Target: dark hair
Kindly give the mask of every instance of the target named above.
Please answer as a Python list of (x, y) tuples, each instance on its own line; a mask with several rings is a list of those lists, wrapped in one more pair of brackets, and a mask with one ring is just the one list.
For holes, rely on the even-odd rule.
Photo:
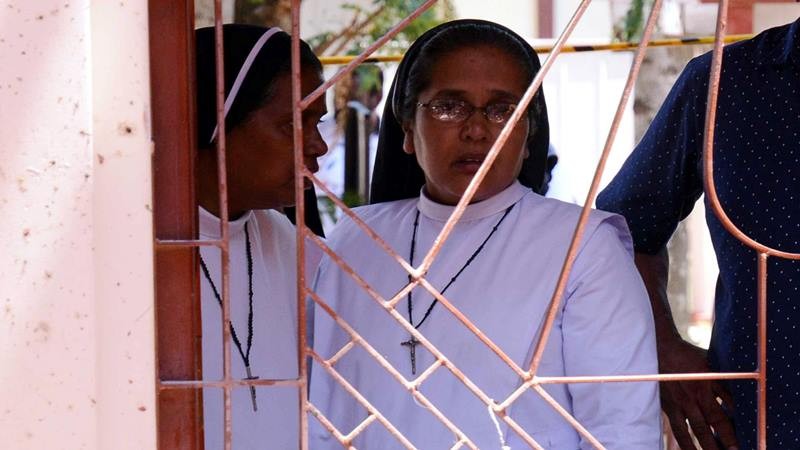
[[(526, 41), (509, 29), (496, 23), (477, 19), (462, 19), (444, 23), (424, 33), (410, 46), (398, 68), (386, 104), (381, 124), (370, 193), (370, 204), (417, 197), (425, 181), (425, 176), (414, 155), (405, 154), (402, 147), (406, 135), (401, 125), (413, 116), (419, 92), (427, 86), (436, 60), (447, 53), (469, 46), (490, 46), (502, 50), (516, 61), (531, 82), (541, 66), (536, 52)], [(546, 105), (543, 91), (540, 87), (528, 106), (529, 134), (526, 146), (530, 154), (523, 162), (518, 178), (520, 183), (539, 193), (546, 193), (548, 176), (547, 158), (549, 143), (549, 128)]]
[[(225, 124), (228, 131), (243, 123), (251, 113), (264, 105), (270, 98), (276, 76), (291, 72), (291, 38), (287, 33), (280, 31), (268, 40), (261, 49), (250, 67), (227, 115)], [(197, 144), (200, 149), (212, 147), (211, 138), (213, 131), (217, 124), (216, 99), (215, 39), (213, 26), (195, 30), (196, 63)], [(256, 43), (270, 28), (258, 26), (237, 24), (225, 24), (223, 29), (225, 97), (228, 96), (239, 71), (251, 50)], [(321, 63), (307, 43), (300, 41), (300, 54), (301, 66), (305, 69), (309, 68), (322, 73)]]

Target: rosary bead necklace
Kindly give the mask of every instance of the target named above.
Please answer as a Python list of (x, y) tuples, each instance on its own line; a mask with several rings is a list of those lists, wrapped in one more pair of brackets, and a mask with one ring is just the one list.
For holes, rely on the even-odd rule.
[[(246, 246), (246, 254), (248, 281), (248, 317), (247, 324), (248, 332), (246, 344), (246, 350), (244, 349), (231, 320), (229, 324), (231, 336), (237, 350), (243, 361), (248, 380), (254, 380), (260, 377), (252, 375), (250, 361), (250, 352), (252, 347), (253, 333), (253, 263), (250, 239), (246, 221), (244, 227)], [(200, 260), (200, 264), (204, 275), (210, 284), (218, 304), (222, 307), (222, 299), (211, 277), (206, 264), (201, 255)], [(255, 386), (249, 386), (253, 411), (257, 411), (257, 404)]]
[[(443, 296), (448, 289), (477, 256), (483, 249), (486, 244), (497, 230), (500, 225), (509, 214), (515, 204), (511, 204), (506, 210), (487, 236), (451, 279), (448, 283), (440, 292)], [(410, 290), (407, 296), (407, 307), (409, 322), (417, 330), (427, 320), (439, 300), (435, 298), (425, 312), (421, 320), (416, 324), (414, 324), (413, 313), (413, 302), (412, 293)], [(416, 346), (421, 343), (412, 335), (409, 340), (401, 342), (400, 345), (408, 347), (411, 366), (411, 371), (412, 375), (416, 375)], [(409, 264), (413, 266), (414, 260), (417, 233), (419, 225), (420, 212), (417, 208), (414, 223), (410, 249)], [(413, 280), (409, 273), (408, 278), (409, 283)]]

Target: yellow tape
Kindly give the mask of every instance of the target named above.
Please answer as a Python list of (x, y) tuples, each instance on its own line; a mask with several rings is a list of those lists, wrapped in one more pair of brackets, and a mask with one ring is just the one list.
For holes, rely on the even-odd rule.
[[(637, 48), (639, 44), (638, 42), (620, 42), (607, 44), (591, 45), (565, 46), (561, 51), (567, 53), (578, 52), (603, 51), (618, 51), (629, 50)], [(660, 47), (694, 45), (705, 44), (713, 44), (716, 39), (712, 36), (705, 37), (651, 40), (647, 47)], [(324, 56), (319, 58), (324, 65), (342, 65), (351, 62), (357, 56)], [(402, 53), (393, 55), (377, 55), (366, 58), (365, 63), (389, 62), (399, 62), (403, 57)], [(742, 34), (738, 35), (729, 35), (724, 38), (724, 43), (729, 43), (736, 42), (752, 38), (754, 34)], [(537, 46), (533, 48), (539, 53), (548, 53), (552, 50), (552, 46)]]

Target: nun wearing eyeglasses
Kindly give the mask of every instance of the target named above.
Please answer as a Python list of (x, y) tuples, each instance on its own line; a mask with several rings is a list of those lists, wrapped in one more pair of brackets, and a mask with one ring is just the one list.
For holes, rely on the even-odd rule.
[[(225, 78), (226, 166), (229, 220), (231, 369), (233, 379), (297, 379), (296, 230), (285, 213), (295, 200), (290, 58), (290, 36), (279, 29), (240, 25), (225, 25), (223, 29)], [(263, 386), (252, 389), (243, 385), (232, 390), (232, 443), (234, 449), (288, 449), (297, 447), (299, 439), (298, 387)], [(199, 207), (199, 234), (202, 239), (220, 240), (220, 208), (215, 147), (220, 133), (217, 125), (215, 83), (215, 44), (213, 27), (196, 30), (198, 143), (197, 192)], [(208, 246), (200, 249), (203, 380), (223, 380), (222, 327), (222, 274), (220, 249)], [(222, 388), (203, 388), (204, 441), (206, 450), (222, 450), (224, 433)], [(303, 112), (304, 147), (303, 154), (305, 165), (312, 171), (318, 170), (317, 159), (328, 150), (317, 129), (317, 124), (326, 111), (322, 97)], [(307, 45), (301, 42), (302, 92), (305, 96), (322, 83), (321, 64)], [(319, 257), (316, 247), (309, 245), (306, 249), (307, 265), (313, 274)], [(306, 220), (312, 227), (320, 221), (312, 200), (308, 207)], [(315, 198), (309, 188), (306, 198)]]
[[(393, 317), (332, 260), (324, 257), (315, 282), (316, 293), (376, 351), (378, 359), (319, 308), (315, 320), (315, 350), (331, 367), (316, 363), (312, 370), (311, 401), (344, 436), (371, 415), (337, 379), (355, 388), (408, 442), (402, 443), (374, 416), (349, 444), (361, 449), (417, 448), (438, 449), (452, 448), (459, 440), (411, 391), (418, 390), (444, 416), (478, 448), (529, 448), (534, 442), (546, 449), (568, 450), (594, 447), (532, 388), (513, 396), (525, 382), (512, 365), (528, 371), (538, 339), (547, 338), (537, 376), (591, 376), (656, 374), (657, 368), (653, 322), (645, 290), (633, 264), (631, 241), (622, 217), (592, 210), (550, 334), (541, 336), (546, 314), (581, 208), (541, 196), (548, 145), (548, 126), (544, 96), (540, 90), (509, 138), (424, 278), (509, 357), (511, 365), (499, 357), (421, 285), (399, 298)], [(357, 209), (357, 214), (395, 251), (419, 267), (540, 66), (535, 52), (522, 38), (498, 24), (477, 20), (448, 22), (427, 32), (412, 45), (398, 69), (384, 117), (373, 182), (372, 205)], [(606, 448), (617, 450), (650, 450), (662, 448), (659, 404), (656, 382), (546, 384), (543, 389)], [(344, 219), (329, 238), (330, 247), (383, 299), (391, 299), (410, 283), (409, 274), (350, 219)], [(454, 373), (457, 369), (470, 384), (498, 403), (511, 402), (505, 413), (528, 435), (524, 438), (495, 413)], [(320, 421), (312, 420), (312, 449), (338, 448), (339, 442)], [(425, 336), (453, 365), (452, 371), (399, 325), (403, 320)], [(418, 386), (404, 386), (394, 378), (393, 371), (407, 380), (422, 379)]]

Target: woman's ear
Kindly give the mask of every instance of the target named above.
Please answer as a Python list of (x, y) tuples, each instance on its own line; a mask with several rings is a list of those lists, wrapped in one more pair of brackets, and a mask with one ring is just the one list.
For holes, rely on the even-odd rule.
[(404, 124), (402, 128), (404, 132), (403, 151), (412, 156), (415, 152), (414, 141), (413, 128), (409, 125)]

